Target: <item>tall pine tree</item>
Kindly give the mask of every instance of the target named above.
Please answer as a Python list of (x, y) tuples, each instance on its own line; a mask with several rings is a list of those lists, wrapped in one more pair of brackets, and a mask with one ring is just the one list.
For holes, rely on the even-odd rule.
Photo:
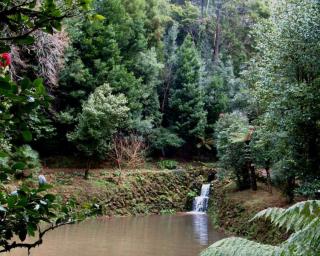
[(204, 92), (199, 82), (200, 78), (200, 72), (201, 64), (198, 52), (190, 35), (188, 35), (185, 39), (178, 52), (177, 69), (175, 83), (170, 90), (169, 104), (170, 110), (170, 115), (168, 118), (171, 126), (181, 138), (192, 143), (196, 143), (197, 139), (204, 136), (206, 124), (206, 118), (207, 114), (204, 108)]

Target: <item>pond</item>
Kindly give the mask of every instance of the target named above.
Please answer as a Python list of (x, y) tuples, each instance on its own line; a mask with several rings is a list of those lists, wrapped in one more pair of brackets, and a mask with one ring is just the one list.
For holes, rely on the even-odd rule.
[[(176, 215), (160, 215), (137, 217), (120, 217), (90, 220), (79, 224), (62, 227), (47, 234), (42, 245), (38, 248), (31, 250), (31, 256), (134, 256), (195, 256), (210, 244), (224, 237), (224, 235), (214, 230), (206, 214), (178, 214)], [(18, 250), (6, 255), (15, 256), (27, 256), (26, 250)]]

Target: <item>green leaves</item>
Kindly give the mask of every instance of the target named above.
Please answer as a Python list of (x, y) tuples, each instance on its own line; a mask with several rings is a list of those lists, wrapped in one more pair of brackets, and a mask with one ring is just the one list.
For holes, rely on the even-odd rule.
[(285, 227), (289, 230), (293, 230), (294, 232), (289, 238), (288, 240), (278, 246), (265, 245), (240, 238), (228, 238), (217, 242), (211, 246), (200, 255), (203, 256), (258, 256), (262, 255), (271, 256), (305, 256), (303, 255), (312, 256), (320, 254), (320, 201), (314, 200), (310, 200), (308, 201), (300, 202), (286, 209), (278, 208), (269, 208), (258, 213), (253, 219), (261, 218), (271, 220), (272, 224), (281, 227)]
[(275, 225), (280, 227), (284, 227), (288, 230), (298, 231), (305, 228), (310, 223), (315, 219), (319, 218), (320, 214), (320, 201), (314, 200), (310, 200), (308, 201), (300, 202), (292, 206), (287, 209), (277, 208), (269, 208), (258, 213), (253, 219), (262, 218), (269, 220)]
[[(26, 240), (27, 236), (35, 236), (39, 235), (38, 230), (43, 230), (43, 227), (46, 228), (45, 223), (52, 227), (66, 223), (70, 223), (82, 220), (92, 214), (96, 214), (96, 207), (93, 206), (83, 210), (77, 209), (77, 203), (73, 200), (71, 200), (64, 202), (59, 198), (47, 191), (53, 187), (48, 184), (41, 185), (37, 188), (31, 188), (24, 184), (15, 192), (10, 194), (4, 192), (0, 192), (0, 208), (1, 220), (0, 227), (3, 232), (0, 233), (0, 240), (6, 240), (9, 245), (13, 236), (18, 236), (22, 242)], [(5, 215), (1, 214), (5, 211)], [(4, 247), (2, 243), (0, 247)]]
[(68, 139), (73, 142), (82, 153), (89, 157), (96, 157), (104, 159), (109, 149), (112, 136), (117, 130), (121, 123), (126, 120), (129, 109), (126, 105), (127, 101), (126, 97), (122, 94), (116, 95), (112, 94), (112, 89), (108, 84), (104, 84), (96, 89), (89, 97), (89, 98), (83, 105), (81, 114), (79, 118), (79, 122), (74, 131), (68, 134)]
[(237, 183), (239, 189), (247, 188), (249, 182), (248, 177), (248, 170), (245, 168), (247, 151), (245, 141), (248, 139), (250, 127), (249, 126), (249, 121), (245, 114), (236, 111), (232, 113), (222, 114), (218, 120), (215, 125), (215, 143), (217, 150), (218, 156), (222, 167), (229, 172), (233, 174), (232, 178), (236, 179)]
[(23, 162), (16, 162), (12, 167), (13, 170), (15, 171), (20, 170), (24, 170), (26, 166), (27, 165)]
[[(320, 101), (319, 87), (317, 81), (320, 75), (320, 64), (318, 56), (320, 55), (319, 39), (320, 41), (319, 30), (320, 7), (318, 1), (296, 0), (275, 1), (272, 6), (271, 19), (260, 21), (255, 28), (254, 33), (257, 43), (257, 56), (252, 60), (244, 77), (249, 86), (250, 107), (253, 121), (256, 128), (252, 141), (250, 145), (254, 156), (254, 161), (257, 167), (272, 169), (272, 179), (275, 184), (279, 184), (286, 194), (292, 199), (294, 187), (288, 180), (295, 179), (302, 183), (316, 180), (320, 173), (318, 162), (320, 158), (319, 147), (320, 128), (317, 124), (320, 119), (319, 111)], [(311, 188), (316, 187), (311, 184)]]
[(26, 141), (24, 142), (30, 142), (32, 139), (32, 133), (30, 131), (26, 130), (24, 131), (22, 131), (22, 135), (24, 140)]
[(8, 76), (4, 77), (0, 76), (0, 90), (3, 91), (7, 91), (11, 90), (11, 84)]
[(64, 0), (60, 2), (56, 0), (50, 0), (42, 1), (38, 6), (36, 1), (26, 1), (22, 3), (18, 3), (15, 1), (8, 0), (6, 4), (0, 6), (0, 11), (3, 18), (4, 22), (0, 24), (0, 30), (3, 30), (4, 26), (8, 30), (8, 34), (15, 35), (11, 37), (3, 37), (0, 39), (20, 45), (30, 45), (34, 43), (35, 39), (32, 32), (38, 30), (42, 30), (53, 34), (54, 29), (59, 30), (61, 29), (63, 18), (78, 14), (78, 12), (90, 10), (92, 2), (91, 0)]
[(181, 138), (187, 141), (193, 142), (195, 144), (199, 137), (204, 137), (205, 130), (207, 122), (207, 113), (204, 107), (204, 89), (199, 85), (200, 75), (200, 57), (192, 38), (189, 34), (184, 41), (178, 52), (177, 70), (175, 82), (171, 87), (170, 91), (169, 104), (170, 113), (169, 122), (173, 131)]
[(35, 127), (30, 122), (36, 113), (40, 106), (48, 106), (49, 97), (46, 94), (46, 90), (41, 79), (36, 79), (32, 82), (29, 78), (25, 78), (18, 82), (11, 81), (9, 76), (0, 76), (0, 96), (2, 96), (0, 104), (0, 112), (3, 122), (0, 123), (0, 128), (11, 140), (22, 140), (25, 142), (29, 142), (33, 139), (32, 132)]
[(15, 43), (18, 45), (31, 45), (35, 42), (35, 38), (31, 36), (26, 36), (22, 38), (15, 39)]
[(217, 242), (201, 253), (200, 256), (273, 256), (276, 249), (276, 247), (268, 245), (259, 244), (259, 243), (240, 238), (231, 237), (231, 238), (224, 239)]
[(93, 15), (93, 17), (95, 20), (102, 21), (106, 19), (103, 15), (98, 14), (94, 14), (96, 15)]

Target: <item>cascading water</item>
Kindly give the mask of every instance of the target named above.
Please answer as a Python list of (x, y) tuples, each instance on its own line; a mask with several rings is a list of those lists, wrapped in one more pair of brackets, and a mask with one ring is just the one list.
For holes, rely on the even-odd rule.
[(203, 184), (201, 190), (201, 192), (200, 196), (195, 197), (194, 201), (193, 202), (193, 212), (206, 212), (206, 211), (208, 207), (209, 196), (210, 190), (210, 184)]

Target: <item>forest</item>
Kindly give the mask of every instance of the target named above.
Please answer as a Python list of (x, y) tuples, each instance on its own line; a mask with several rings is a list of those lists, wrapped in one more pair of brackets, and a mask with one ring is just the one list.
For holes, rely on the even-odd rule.
[[(231, 189), (238, 205), (243, 203), (236, 199), (248, 192), (245, 199), (258, 197), (263, 192), (273, 200), (279, 197), (283, 203), (266, 203), (262, 209), (253, 207), (253, 214), (244, 222), (267, 221), (286, 236), (275, 243), (251, 237), (248, 229), (240, 233), (223, 231), (223, 238), (210, 241), (188, 254), (177, 252), (144, 253), (133, 251), (122, 254), (113, 251), (110, 256), (127, 255), (191, 256), (320, 255), (320, 12), (320, 2), (315, 0), (1, 0), (0, 5), (0, 255), (39, 255), (36, 248), (45, 245), (47, 235), (72, 224), (79, 225), (98, 216), (134, 215), (161, 213), (177, 218), (177, 212), (189, 210), (188, 202), (197, 196), (202, 184), (210, 183), (209, 208), (222, 204), (223, 199), (215, 199), (216, 190)], [(132, 208), (125, 201), (122, 206), (111, 205), (111, 195), (123, 189), (116, 201), (133, 200)], [(91, 199), (83, 199), (80, 194), (88, 194), (89, 183), (96, 189), (104, 188), (110, 194), (95, 191)], [(18, 248), (27, 250), (27, 254), (13, 254)], [(211, 173), (196, 173), (205, 166)], [(66, 192), (67, 185), (81, 192)], [(271, 232), (271, 225), (264, 228), (266, 233)], [(149, 194), (153, 198), (142, 198), (142, 194)], [(161, 202), (151, 207), (153, 200)], [(172, 188), (167, 190), (166, 186), (172, 182)], [(133, 198), (126, 198), (129, 190)], [(56, 250), (54, 255), (65, 255)], [(138, 194), (139, 189), (149, 190)], [(101, 197), (110, 201), (102, 203)], [(154, 184), (158, 192), (153, 193)], [(51, 256), (48, 252), (40, 255)]]

